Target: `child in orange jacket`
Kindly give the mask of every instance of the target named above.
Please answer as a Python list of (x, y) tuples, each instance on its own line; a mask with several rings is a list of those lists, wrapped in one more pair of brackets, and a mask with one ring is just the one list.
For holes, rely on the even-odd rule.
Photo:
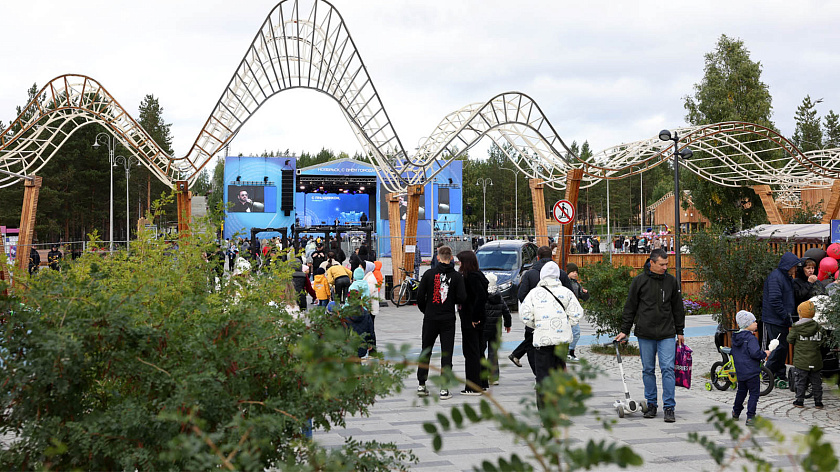
[(330, 300), (331, 288), (324, 269), (320, 267), (316, 269), (313, 283), (313, 287), (316, 293), (316, 297), (318, 301), (318, 306), (326, 307)]

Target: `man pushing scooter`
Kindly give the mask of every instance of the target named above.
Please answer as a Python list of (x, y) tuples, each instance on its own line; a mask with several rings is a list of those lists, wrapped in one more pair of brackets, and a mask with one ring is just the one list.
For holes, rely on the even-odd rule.
[(643, 379), (647, 409), (644, 418), (655, 418), (657, 410), (657, 393), (655, 369), (656, 357), (658, 356), (662, 378), (664, 421), (670, 423), (675, 422), (675, 375), (674, 371), (676, 346), (674, 335), (680, 344), (684, 344), (685, 313), (680, 288), (675, 278), (666, 272), (668, 265), (667, 253), (660, 248), (652, 251), (643, 272), (635, 277), (631, 283), (624, 309), (621, 331), (614, 339), (620, 342), (624, 341), (629, 337), (631, 328), (635, 325), (635, 334), (638, 339), (640, 355), (643, 368)]

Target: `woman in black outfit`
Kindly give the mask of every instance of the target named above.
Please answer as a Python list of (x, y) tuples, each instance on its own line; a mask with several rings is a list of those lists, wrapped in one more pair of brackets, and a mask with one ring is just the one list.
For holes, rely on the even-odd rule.
[[(827, 293), (824, 287), (817, 277), (816, 272), (816, 261), (807, 257), (796, 269), (796, 276), (793, 281), (795, 307), (804, 302), (818, 295), (824, 295)], [(798, 318), (795, 312), (793, 317)]]
[(460, 393), (464, 395), (481, 395), (483, 390), (488, 388), (489, 373), (482, 365), (483, 354), (482, 350), (484, 325), (486, 318), (485, 306), (487, 297), (488, 280), (480, 271), (475, 253), (469, 250), (458, 253), (457, 257), (460, 262), (460, 272), (464, 278), (467, 296), (466, 300), (461, 306), (459, 312), (461, 322), (462, 342), (462, 348), (465, 360), (465, 375), (467, 380), (483, 388), (477, 391), (467, 385)]

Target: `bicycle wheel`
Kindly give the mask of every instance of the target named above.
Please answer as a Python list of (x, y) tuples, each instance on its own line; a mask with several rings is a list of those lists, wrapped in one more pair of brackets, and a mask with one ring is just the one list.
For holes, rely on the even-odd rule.
[(398, 299), (399, 301), (399, 295), (402, 285), (403, 284), (398, 284), (394, 286), (393, 285), (390, 295), (390, 299), (393, 304), (394, 302), (394, 305), (399, 306)]
[(764, 396), (770, 393), (773, 389), (775, 385), (775, 377), (773, 373), (765, 366), (761, 366), (760, 377), (760, 391), (759, 395)]
[(727, 374), (723, 373), (725, 364), (721, 361), (716, 361), (712, 366), (710, 372), (710, 381), (713, 386), (718, 390), (722, 391), (726, 390), (730, 387), (731, 383), (729, 379)]
[(403, 306), (407, 304), (409, 300), (410, 294), (409, 288), (407, 284), (403, 283), (398, 285), (393, 288), (392, 293), (392, 302), (398, 307)]

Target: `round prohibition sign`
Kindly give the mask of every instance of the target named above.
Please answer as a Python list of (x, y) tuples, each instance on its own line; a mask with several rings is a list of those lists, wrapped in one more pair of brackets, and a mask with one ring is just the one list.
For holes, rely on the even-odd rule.
[(574, 221), (575, 213), (575, 209), (571, 202), (567, 200), (560, 200), (553, 206), (552, 212), (554, 219), (561, 224), (568, 224)]

